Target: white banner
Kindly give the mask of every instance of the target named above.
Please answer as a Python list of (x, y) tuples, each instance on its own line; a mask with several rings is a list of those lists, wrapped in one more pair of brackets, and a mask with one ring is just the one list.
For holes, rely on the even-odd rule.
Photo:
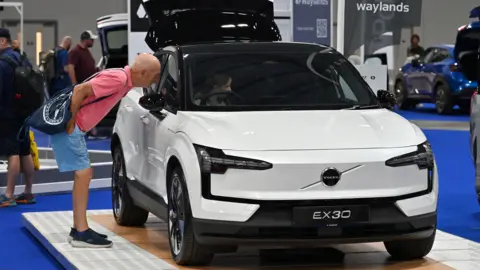
[(388, 67), (385, 65), (373, 65), (365, 64), (363, 65), (355, 65), (355, 66), (364, 79), (375, 93), (376, 94), (378, 90), (386, 90), (389, 88), (387, 87), (388, 83), (387, 81)]

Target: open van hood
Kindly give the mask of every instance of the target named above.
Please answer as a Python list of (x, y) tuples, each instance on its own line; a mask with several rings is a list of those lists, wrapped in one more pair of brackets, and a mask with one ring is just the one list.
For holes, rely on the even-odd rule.
[[(476, 81), (480, 80), (480, 74), (478, 73), (479, 69), (480, 61), (478, 58), (480, 49), (480, 20), (461, 27), (458, 30), (454, 52), (454, 56), (456, 61), (460, 67), (462, 72), (468, 80), (472, 81)], [(470, 13), (470, 18), (480, 18), (480, 7), (478, 7), (473, 9)]]
[(150, 22), (150, 27), (145, 40), (150, 49), (156, 51), (166, 46), (194, 43), (237, 41), (281, 41), (280, 31), (274, 21), (274, 9), (272, 0), (151, 0), (143, 3)]

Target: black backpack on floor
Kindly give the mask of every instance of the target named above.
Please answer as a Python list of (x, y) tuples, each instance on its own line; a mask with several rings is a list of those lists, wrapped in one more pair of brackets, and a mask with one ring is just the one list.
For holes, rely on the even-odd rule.
[(4, 55), (0, 55), (0, 61), (5, 61), (13, 69), (14, 73), (13, 89), (14, 91), (14, 99), (12, 103), (13, 116), (24, 119), (28, 117), (39, 108), (43, 105), (45, 96), (44, 91), (44, 81), (42, 73), (32, 68), (28, 63), (25, 54), (21, 54), (19, 63), (15, 58)]

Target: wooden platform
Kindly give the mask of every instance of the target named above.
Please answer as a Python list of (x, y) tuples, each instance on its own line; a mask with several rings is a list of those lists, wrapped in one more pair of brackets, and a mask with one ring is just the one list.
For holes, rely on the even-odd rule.
[(237, 253), (217, 255), (211, 265), (207, 267), (182, 267), (175, 264), (171, 258), (168, 243), (166, 223), (154, 217), (150, 217), (145, 227), (141, 228), (129, 228), (116, 225), (111, 214), (111, 210), (89, 211), (90, 226), (101, 233), (106, 233), (114, 242), (114, 246), (109, 249), (75, 249), (65, 242), (70, 227), (72, 215), (71, 211), (58, 212), (28, 213), (23, 214), (25, 227), (39, 240), (66, 269), (107, 270), (115, 270), (130, 269), (134, 270), (151, 269), (159, 269), (168, 270), (173, 269), (238, 270), (242, 269), (249, 270), (259, 269), (285, 270), (350, 269), (354, 270), (375, 269), (419, 269), (426, 270), (431, 269), (442, 270), (446, 269), (473, 270), (480, 270), (480, 244), (437, 230), (437, 238), (433, 250), (425, 259), (407, 262), (398, 262), (392, 261), (381, 243), (346, 245), (338, 245), (319, 249), (301, 250), (273, 250), (261, 251), (254, 249), (241, 249)]

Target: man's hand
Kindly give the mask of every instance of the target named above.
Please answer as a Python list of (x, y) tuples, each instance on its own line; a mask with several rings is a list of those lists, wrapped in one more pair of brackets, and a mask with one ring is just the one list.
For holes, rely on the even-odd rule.
[(67, 134), (70, 135), (72, 134), (75, 128), (76, 122), (75, 115), (74, 115), (67, 124), (66, 131)]

